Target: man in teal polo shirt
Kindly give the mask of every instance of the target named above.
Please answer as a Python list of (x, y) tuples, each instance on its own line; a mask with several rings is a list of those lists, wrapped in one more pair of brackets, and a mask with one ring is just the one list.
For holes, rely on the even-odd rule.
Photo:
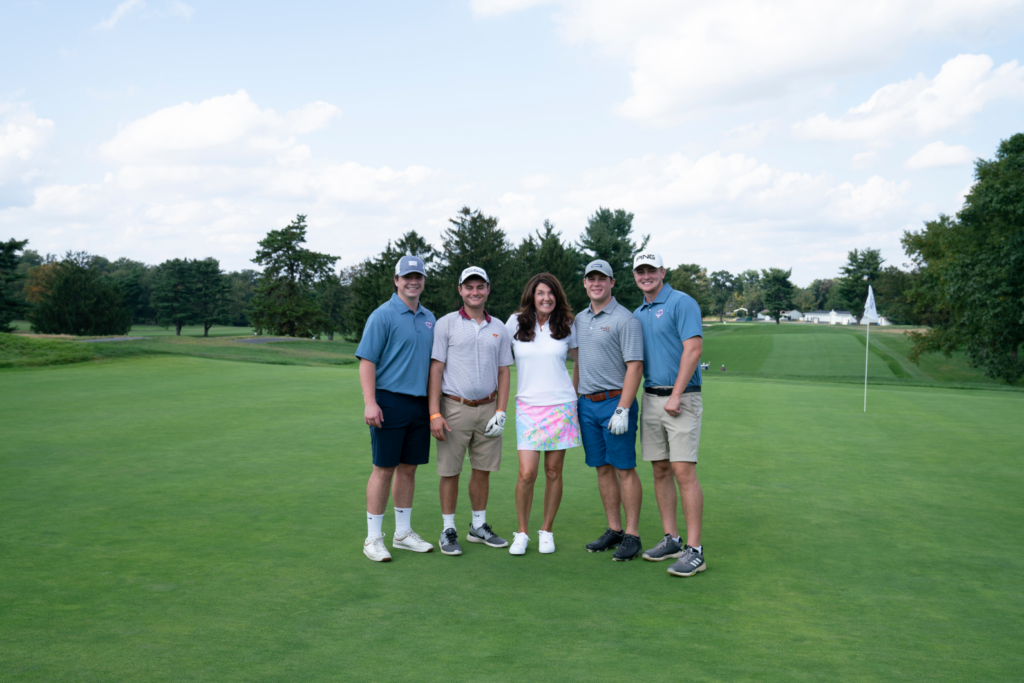
[(435, 316), (418, 302), (426, 279), (424, 264), (420, 257), (405, 255), (396, 264), (394, 280), (395, 294), (370, 315), (355, 355), (360, 359), (359, 373), (364, 402), (364, 421), (370, 427), (373, 467), (367, 488), (368, 537), (364, 543), (364, 554), (373, 561), (386, 562), (392, 560), (383, 540), (382, 521), (393, 479), (396, 526), (392, 547), (429, 553), (434, 547), (419, 537), (410, 527), (416, 467), (429, 461), (430, 435), (427, 389)]
[[(696, 472), (702, 414), (701, 375), (698, 365), (702, 350), (702, 323), (699, 305), (691, 296), (675, 290), (664, 282), (665, 272), (661, 255), (654, 253), (641, 253), (634, 257), (634, 278), (644, 297), (642, 305), (633, 312), (643, 328), (644, 390), (640, 423), (642, 458), (652, 463), (656, 497), (665, 535), (658, 545), (642, 554), (645, 560), (656, 561), (678, 558), (667, 571), (674, 576), (691, 576), (706, 569), (701, 542), (703, 495)], [(677, 482), (682, 500), (687, 539), (684, 546), (678, 534), (676, 511), (676, 486)]]

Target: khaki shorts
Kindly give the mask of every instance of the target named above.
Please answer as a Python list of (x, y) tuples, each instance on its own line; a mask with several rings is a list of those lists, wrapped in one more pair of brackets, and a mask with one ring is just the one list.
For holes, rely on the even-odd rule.
[(681, 413), (674, 418), (663, 409), (670, 397), (663, 397), (644, 392), (642, 402), (642, 409), (640, 417), (640, 434), (643, 462), (669, 460), (673, 462), (698, 462), (698, 455), (702, 413), (702, 396), (700, 392), (684, 393), (680, 400)]
[(465, 456), (468, 449), (471, 468), (484, 471), (498, 471), (500, 467), (502, 444), (501, 437), (485, 437), (484, 432), (488, 422), (496, 411), (496, 402), (474, 407), (470, 407), (446, 397), (442, 396), (441, 413), (452, 431), (445, 433), (446, 441), (437, 441), (437, 452), (438, 474), (443, 477), (454, 476), (461, 473)]

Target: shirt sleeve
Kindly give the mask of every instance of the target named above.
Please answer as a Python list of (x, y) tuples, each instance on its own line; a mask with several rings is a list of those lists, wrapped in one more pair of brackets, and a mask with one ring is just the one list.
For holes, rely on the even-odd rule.
[(640, 322), (636, 317), (630, 314), (624, 324), (620, 326), (620, 344), (625, 362), (636, 361), (643, 361), (643, 337)]
[(570, 329), (569, 343), (568, 348), (570, 349), (574, 349), (578, 348), (577, 332), (577, 328), (575, 319)]
[(448, 316), (444, 316), (434, 322), (432, 349), (431, 354), (431, 359), (446, 363), (449, 340), (449, 321)]
[(499, 337), (500, 348), (498, 355), (498, 367), (504, 367), (509, 366), (514, 364), (514, 358), (512, 353), (511, 340), (511, 336), (506, 325)]
[(375, 364), (379, 363), (388, 339), (389, 326), (386, 316), (378, 309), (371, 313), (364, 328), (362, 338), (356, 350), (356, 357), (367, 360)]
[(701, 314), (699, 305), (692, 297), (686, 296), (680, 296), (681, 300), (676, 308), (677, 312), (677, 319), (676, 321), (677, 331), (682, 341), (698, 336), (702, 336), (703, 331)]

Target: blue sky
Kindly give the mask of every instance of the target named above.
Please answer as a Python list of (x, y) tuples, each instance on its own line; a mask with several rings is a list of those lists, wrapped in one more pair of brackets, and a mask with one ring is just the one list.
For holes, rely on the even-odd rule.
[(228, 270), (248, 267), (258, 239), (300, 213), (308, 214), (310, 246), (354, 264), (411, 228), (437, 243), (448, 218), (464, 204), (497, 216), (515, 242), (550, 218), (566, 238), (575, 239), (598, 206), (627, 209), (669, 263), (698, 262), (711, 270), (791, 267), (797, 284), (834, 275), (850, 248), (876, 247), (891, 264), (904, 264), (899, 236), (941, 212), (956, 212), (972, 179), (972, 159), (992, 156), (999, 140), (1024, 130), (1023, 0), (842, 2), (737, 0), (717, 3), (591, 0), (481, 0), (375, 3), (252, 3), (157, 0), (70, 3), (38, 1), (1, 4), (5, 39), (0, 44), (0, 239), (18, 237), (43, 253), (73, 249), (158, 263), (166, 258), (215, 256)]

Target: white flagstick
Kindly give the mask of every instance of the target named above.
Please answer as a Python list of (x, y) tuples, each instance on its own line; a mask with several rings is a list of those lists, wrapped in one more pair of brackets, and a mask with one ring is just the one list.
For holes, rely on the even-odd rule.
[(867, 384), (869, 348), (870, 338), (870, 323), (865, 319), (867, 331), (866, 349), (865, 370), (864, 399), (864, 412), (866, 413)]

